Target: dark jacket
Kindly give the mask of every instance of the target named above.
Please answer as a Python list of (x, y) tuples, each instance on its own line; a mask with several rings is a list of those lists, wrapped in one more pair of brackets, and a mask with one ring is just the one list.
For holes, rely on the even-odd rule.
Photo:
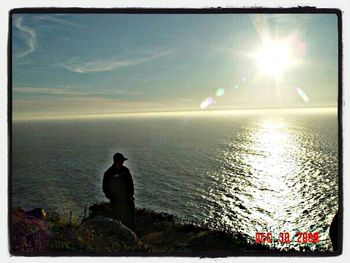
[(128, 168), (124, 166), (118, 169), (113, 165), (109, 168), (108, 168), (104, 174), (103, 181), (103, 191), (108, 199), (113, 199), (124, 200), (126, 201), (133, 200), (134, 192), (134, 187), (132, 177)]

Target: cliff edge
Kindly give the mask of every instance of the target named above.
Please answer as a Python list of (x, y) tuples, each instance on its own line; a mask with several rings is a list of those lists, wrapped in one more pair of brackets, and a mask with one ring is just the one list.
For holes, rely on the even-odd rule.
[(271, 251), (269, 247), (246, 241), (250, 239), (241, 234), (228, 231), (212, 229), (207, 226), (184, 222), (172, 215), (141, 208), (136, 208), (136, 220), (137, 228), (134, 232), (120, 222), (111, 218), (110, 207), (108, 203), (100, 203), (89, 206), (89, 212), (78, 218), (73, 218), (72, 213), (63, 216), (53, 211), (46, 213), (41, 207), (27, 212), (21, 209), (12, 209), (11, 214), (10, 241), (11, 247), (10, 254), (17, 255), (104, 255), (108, 254), (116, 255), (222, 255), (246, 252)]

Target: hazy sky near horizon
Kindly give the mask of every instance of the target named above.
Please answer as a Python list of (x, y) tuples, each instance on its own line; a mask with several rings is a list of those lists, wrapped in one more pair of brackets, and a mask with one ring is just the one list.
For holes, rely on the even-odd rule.
[[(13, 113), (15, 117), (51, 116), (130, 112), (219, 109), (269, 107), (337, 106), (338, 84), (338, 43), (337, 16), (333, 14), (274, 14), (266, 15), (244, 14), (14, 14), (12, 18), (13, 37), (12, 42)], [(277, 58), (270, 58), (270, 53), (279, 46), (267, 46), (268, 53), (261, 53), (267, 38), (274, 43), (288, 43), (289, 58), (279, 60), (285, 55), (277, 53)], [(260, 74), (268, 67), (270, 74)], [(258, 55), (264, 58), (257, 64)]]

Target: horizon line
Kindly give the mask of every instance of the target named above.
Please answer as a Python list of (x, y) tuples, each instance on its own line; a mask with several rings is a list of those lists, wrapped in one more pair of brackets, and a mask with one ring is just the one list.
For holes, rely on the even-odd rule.
[(108, 113), (79, 114), (75, 115), (39, 116), (20, 117), (16, 117), (12, 116), (12, 121), (16, 122), (20, 121), (51, 120), (68, 120), (83, 119), (87, 119), (106, 118), (104, 119), (112, 118), (135, 117), (156, 117), (169, 116), (190, 115), (194, 115), (198, 116), (202, 115), (228, 115), (236, 113), (245, 113), (264, 112), (279, 111), (287, 111), (306, 112), (304, 111), (315, 112), (324, 111), (328, 112), (333, 110), (337, 111), (337, 106), (316, 106), (314, 107), (280, 107), (260, 108), (246, 109), (248, 108), (240, 109), (228, 109), (206, 110), (176, 110), (139, 112), (130, 112)]

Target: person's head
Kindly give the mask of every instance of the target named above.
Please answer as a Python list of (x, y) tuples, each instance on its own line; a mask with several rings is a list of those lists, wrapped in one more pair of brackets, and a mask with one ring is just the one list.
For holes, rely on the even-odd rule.
[(125, 160), (126, 160), (128, 159), (124, 157), (123, 154), (119, 153), (115, 153), (113, 156), (113, 160), (115, 165), (117, 168), (122, 166)]

